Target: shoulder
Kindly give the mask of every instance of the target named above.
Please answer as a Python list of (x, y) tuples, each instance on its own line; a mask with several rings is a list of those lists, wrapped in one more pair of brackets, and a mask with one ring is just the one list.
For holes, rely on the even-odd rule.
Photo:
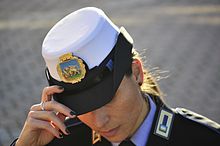
[(220, 145), (220, 139), (219, 124), (207, 118), (189, 110), (183, 108), (179, 108), (173, 109), (165, 105), (161, 105), (163, 106), (157, 106), (157, 110), (152, 127), (152, 130), (148, 140), (148, 144), (151, 145), (167, 145), (171, 146), (182, 145), (192, 146), (199, 145)]
[(184, 145), (189, 145), (193, 144), (200, 145), (209, 145), (216, 144), (216, 143), (220, 144), (220, 125), (217, 123), (201, 115), (186, 109), (182, 108), (177, 108), (173, 110), (174, 114), (174, 118), (173, 127), (170, 138), (174, 141), (178, 141), (182, 143), (184, 143)]
[(184, 108), (177, 108), (172, 110), (177, 114), (175, 115), (178, 115), (183, 118), (185, 118), (193, 122), (195, 122), (202, 126), (205, 126), (212, 130), (213, 130), (219, 133), (220, 135), (220, 125), (216, 122), (213, 121), (206, 117), (194, 112)]

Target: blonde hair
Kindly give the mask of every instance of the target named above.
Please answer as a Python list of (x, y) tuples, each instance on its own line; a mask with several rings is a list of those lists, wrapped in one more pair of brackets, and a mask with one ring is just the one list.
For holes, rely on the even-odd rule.
[[(144, 73), (144, 81), (142, 85), (140, 85), (141, 91), (145, 92), (146, 93), (150, 94), (154, 96), (157, 96), (162, 97), (162, 93), (157, 82), (158, 81), (160, 77), (159, 78), (159, 74), (154, 72), (156, 70), (151, 70), (151, 71), (147, 69), (143, 69)], [(133, 55), (132, 59), (137, 59), (141, 61), (142, 60), (138, 52), (134, 49), (132, 49), (132, 55)]]

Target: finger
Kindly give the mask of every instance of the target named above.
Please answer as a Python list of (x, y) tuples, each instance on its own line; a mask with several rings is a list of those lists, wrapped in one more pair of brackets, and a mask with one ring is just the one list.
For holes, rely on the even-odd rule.
[[(57, 111), (56, 116), (63, 122), (64, 122), (66, 118), (66, 116), (58, 112)], [(51, 124), (55, 127), (56, 127), (53, 123), (51, 120)]]
[[(74, 114), (76, 113), (71, 110), (71, 109), (64, 105), (55, 101), (47, 101), (49, 102), (45, 102), (44, 105), (44, 109), (47, 111), (55, 111), (63, 114), (68, 117), (73, 118), (77, 115)], [(35, 104), (37, 105), (33, 105), (30, 110), (33, 111), (39, 111), (43, 110), (41, 108), (41, 104)]]
[(46, 121), (51, 122), (51, 120), (53, 125), (54, 123), (55, 127), (56, 127), (61, 130), (64, 134), (68, 135), (69, 133), (66, 128), (65, 124), (58, 118), (54, 112), (50, 111), (30, 111), (28, 116), (35, 119)]
[(58, 138), (62, 138), (61, 137), (59, 130), (55, 129), (50, 123), (51, 122), (39, 120), (31, 117), (29, 117), (26, 122), (26, 125), (36, 130), (37, 129), (41, 129), (45, 130), (53, 135)]
[(59, 119), (64, 122), (66, 118), (66, 116), (64, 114), (57, 112), (57, 114), (56, 114)]
[[(65, 119), (67, 118), (64, 114), (57, 112), (56, 115), (60, 120), (64, 123)], [(66, 131), (69, 135), (70, 133), (70, 132), (65, 124), (64, 125), (66, 126)], [(53, 122), (52, 123), (53, 125)]]
[(44, 88), (42, 92), (41, 102), (42, 101), (50, 101), (52, 97), (53, 94), (55, 93), (59, 93), (63, 92), (64, 88), (63, 87), (54, 85), (55, 86), (49, 86)]

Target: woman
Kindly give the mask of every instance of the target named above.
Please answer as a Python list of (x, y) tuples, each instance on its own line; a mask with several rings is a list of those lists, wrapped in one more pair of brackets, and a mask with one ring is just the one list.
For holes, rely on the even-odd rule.
[[(191, 145), (220, 144), (219, 124), (199, 115), (185, 109), (172, 109), (166, 106), (161, 99), (161, 93), (157, 84), (149, 72), (143, 70), (142, 64), (136, 53), (132, 52), (133, 44), (133, 40), (124, 28), (119, 28), (113, 24), (103, 11), (97, 8), (88, 7), (79, 10), (70, 14), (57, 23), (50, 31), (43, 42), (42, 53), (47, 66), (46, 75), (50, 86), (44, 88), (41, 99), (41, 103), (32, 106), (28, 115), (22, 131), (18, 139), (15, 140), (12, 145), (21, 146), (42, 146), (46, 145), (50, 146), (67, 145), (85, 146), (92, 145), (101, 146), (130, 144), (138, 146), (165, 145), (173, 146), (180, 145)], [(67, 72), (74, 72), (70, 74)]]

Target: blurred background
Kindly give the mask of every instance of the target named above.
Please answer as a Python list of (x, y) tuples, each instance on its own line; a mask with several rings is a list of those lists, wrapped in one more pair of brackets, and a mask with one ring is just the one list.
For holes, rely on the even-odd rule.
[(48, 31), (56, 22), (69, 13), (83, 7), (92, 6), (102, 8), (109, 17), (119, 26), (124, 26), (129, 32), (133, 38), (135, 43), (135, 48), (137, 48), (144, 60), (144, 65), (152, 70), (159, 68), (162, 71), (168, 71), (162, 77), (170, 76), (168, 78), (160, 80), (161, 89), (165, 94), (165, 100), (171, 107), (184, 107), (194, 111), (220, 123), (220, 18), (220, 0), (214, 0), (134, 0), (67, 0), (21, 0), (17, 1), (9, 0), (0, 0), (0, 146), (8, 146), (10, 142), (19, 135), (25, 119), (31, 105), (40, 102), (41, 91), (47, 84), (44, 74), (45, 65), (41, 53), (41, 46), (43, 39)]

